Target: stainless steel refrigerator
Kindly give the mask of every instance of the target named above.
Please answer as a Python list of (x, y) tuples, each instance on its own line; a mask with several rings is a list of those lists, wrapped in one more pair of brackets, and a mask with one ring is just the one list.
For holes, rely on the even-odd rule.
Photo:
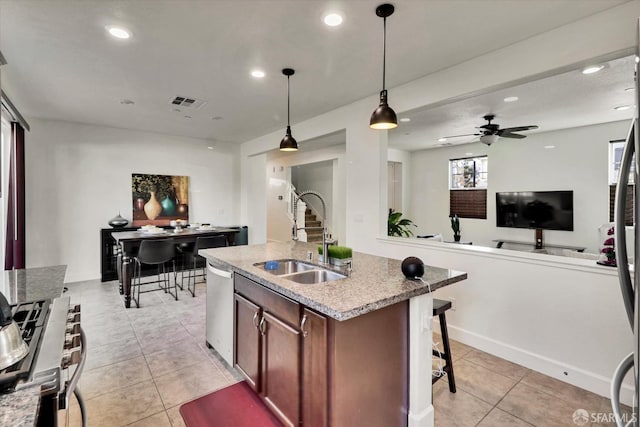
[[(639, 411), (638, 405), (639, 400), (640, 310), (640, 292), (635, 292), (640, 282), (640, 252), (639, 248), (640, 236), (640, 229), (638, 225), (640, 206), (640, 186), (634, 185), (634, 243), (633, 269), (630, 268), (626, 242), (625, 221), (625, 210), (627, 202), (627, 191), (630, 173), (633, 173), (633, 182), (638, 184), (638, 156), (634, 153), (640, 153), (638, 121), (638, 108), (635, 109), (634, 119), (629, 130), (621, 161), (615, 195), (615, 246), (618, 274), (624, 306), (633, 335), (633, 341), (632, 352), (621, 361), (614, 374), (611, 385), (611, 403), (618, 427), (638, 427)], [(620, 393), (624, 377), (631, 369), (633, 373), (634, 388), (633, 397), (633, 406), (631, 414), (623, 414), (620, 405)], [(638, 107), (640, 98), (638, 86), (638, 60), (640, 53), (636, 48), (635, 87), (635, 102)], [(640, 22), (636, 42), (640, 33)]]

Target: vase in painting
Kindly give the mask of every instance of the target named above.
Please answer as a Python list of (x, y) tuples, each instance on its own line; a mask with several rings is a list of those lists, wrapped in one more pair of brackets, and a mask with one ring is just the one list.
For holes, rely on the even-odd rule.
[(144, 211), (146, 215), (149, 220), (154, 220), (159, 216), (162, 211), (162, 206), (158, 200), (157, 200), (155, 191), (150, 191), (150, 198), (148, 202), (144, 206)]
[(143, 211), (145, 203), (145, 200), (142, 198), (137, 198), (134, 205), (136, 210), (139, 211)]
[(169, 197), (164, 198), (161, 203), (162, 209), (164, 216), (173, 216), (175, 213), (176, 209), (176, 205), (173, 200)]

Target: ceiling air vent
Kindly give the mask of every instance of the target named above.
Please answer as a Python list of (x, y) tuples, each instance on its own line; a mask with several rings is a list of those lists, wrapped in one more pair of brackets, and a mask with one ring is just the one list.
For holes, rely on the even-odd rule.
[(186, 108), (196, 110), (203, 106), (206, 102), (206, 101), (191, 97), (182, 96), (178, 95), (171, 100), (170, 104), (177, 107)]

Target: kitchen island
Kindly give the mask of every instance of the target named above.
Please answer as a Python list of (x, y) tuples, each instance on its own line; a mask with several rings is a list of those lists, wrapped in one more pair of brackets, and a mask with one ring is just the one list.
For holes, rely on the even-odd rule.
[(199, 252), (215, 267), (233, 271), (234, 275), (234, 316), (234, 365), (264, 402), (285, 425), (324, 426), (331, 425), (403, 426), (433, 426), (433, 407), (431, 401), (431, 366), (432, 300), (431, 291), (466, 279), (466, 273), (426, 265), (423, 281), (407, 280), (401, 272), (401, 261), (354, 252), (352, 272), (345, 278), (320, 284), (301, 284), (282, 276), (275, 275), (260, 264), (270, 260), (305, 260), (309, 251), (317, 255), (317, 245), (300, 242), (280, 242), (239, 247), (208, 249)]

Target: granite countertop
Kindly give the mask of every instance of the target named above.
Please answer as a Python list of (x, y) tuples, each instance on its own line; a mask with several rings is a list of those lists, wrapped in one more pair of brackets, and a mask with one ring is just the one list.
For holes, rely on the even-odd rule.
[(66, 271), (66, 265), (55, 266), (4, 271), (0, 285), (0, 290), (5, 296), (10, 304), (15, 304), (30, 301), (45, 299), (52, 299), (61, 296), (63, 290)]
[[(61, 296), (64, 286), (64, 280), (66, 272), (66, 265), (5, 271), (1, 276), (0, 290), (11, 304), (15, 304), (42, 299), (53, 299)], [(0, 426), (23, 427), (32, 427), (36, 425), (36, 419), (40, 402), (40, 384), (6, 394), (0, 394)]]
[(424, 282), (405, 279), (401, 271), (401, 260), (397, 260), (355, 252), (353, 254), (353, 271), (348, 278), (320, 284), (299, 284), (285, 278), (277, 276), (253, 264), (269, 260), (288, 259), (305, 260), (309, 251), (313, 251), (315, 260), (317, 256), (317, 244), (293, 242), (276, 242), (259, 245), (241, 246), (200, 250), (199, 254), (211, 261), (218, 267), (230, 269), (304, 305), (337, 320), (343, 321), (411, 298), (466, 279), (468, 275), (463, 272), (431, 266), (425, 266)]
[(0, 395), (0, 426), (9, 427), (31, 427), (36, 425), (38, 412), (40, 401), (40, 385), (35, 385), (4, 395)]

